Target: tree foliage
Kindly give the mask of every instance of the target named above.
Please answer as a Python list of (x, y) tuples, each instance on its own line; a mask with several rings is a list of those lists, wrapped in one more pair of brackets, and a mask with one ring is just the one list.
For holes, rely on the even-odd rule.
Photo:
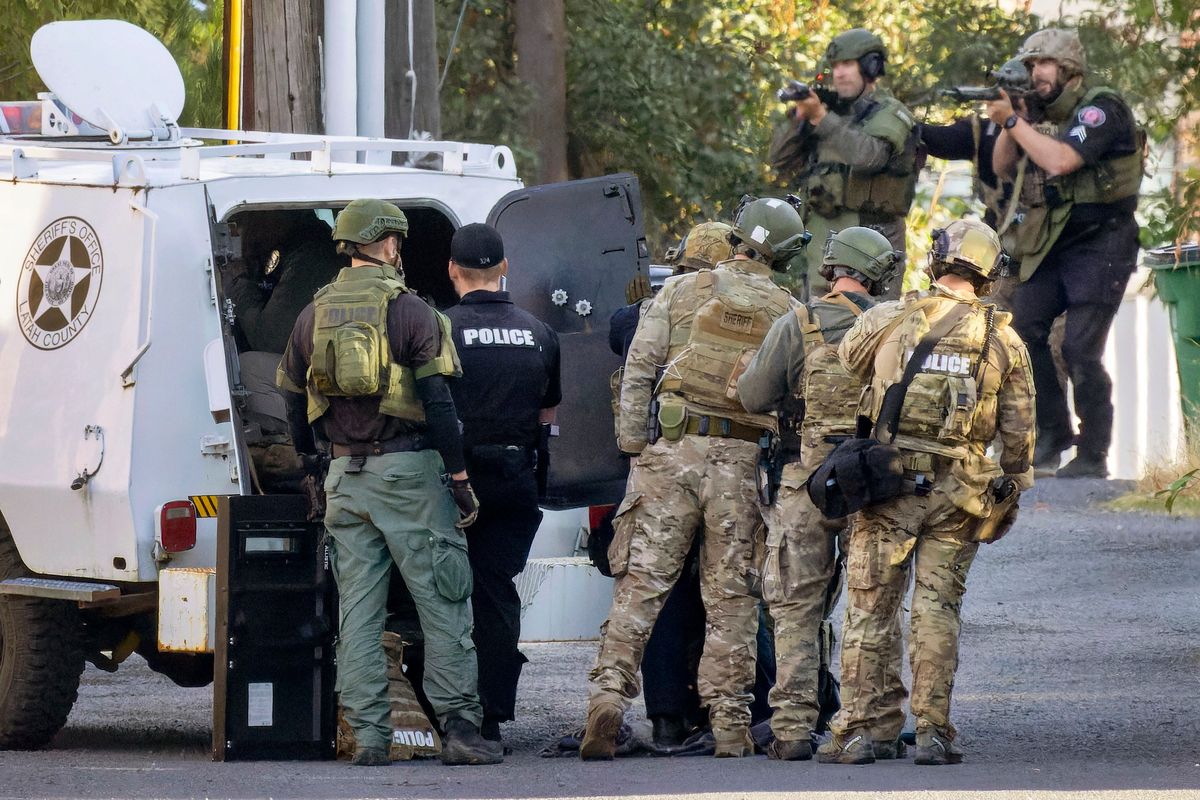
[(93, 0), (87, 2), (71, 2), (67, 0), (16, 0), (5, 4), (5, 23), (0, 28), (0, 99), (33, 100), (38, 92), (46, 90), (32, 65), (29, 48), (32, 35), (41, 26), (52, 21), (82, 19), (121, 19), (135, 24), (156, 35), (173, 55), (183, 75), (187, 98), (181, 120), (182, 124), (212, 126), (220, 125), (223, 90), (221, 72), (222, 1), (218, 0)]

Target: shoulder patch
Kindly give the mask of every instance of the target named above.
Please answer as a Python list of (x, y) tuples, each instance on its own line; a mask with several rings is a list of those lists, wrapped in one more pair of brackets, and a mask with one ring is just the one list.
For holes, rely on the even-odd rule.
[(1068, 132), (1068, 136), (1077, 139), (1081, 144), (1085, 142), (1087, 138), (1087, 132), (1085, 126), (1079, 125), (1073, 128)]
[(1087, 105), (1078, 112), (1078, 121), (1083, 125), (1094, 128), (1098, 127), (1104, 124), (1106, 120), (1106, 115), (1103, 109), (1095, 105)]

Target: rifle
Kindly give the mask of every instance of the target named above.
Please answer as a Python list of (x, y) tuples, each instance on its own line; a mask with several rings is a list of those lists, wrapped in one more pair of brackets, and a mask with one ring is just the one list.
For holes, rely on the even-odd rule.
[(1030, 74), (1024, 63), (1017, 59), (1012, 59), (996, 70), (988, 70), (985, 74), (986, 78), (993, 85), (980, 87), (970, 86), (959, 86), (941, 90), (940, 93), (958, 103), (968, 103), (1000, 99), (1002, 90), (1014, 99), (1019, 99), (1032, 89)]

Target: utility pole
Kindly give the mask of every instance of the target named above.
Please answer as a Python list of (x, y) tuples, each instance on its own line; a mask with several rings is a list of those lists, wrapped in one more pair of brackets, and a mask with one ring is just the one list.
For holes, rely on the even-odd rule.
[[(241, 123), (242, 129), (313, 134), (324, 133), (321, 98), (320, 38), (323, 25), (324, 0), (244, 0), (244, 31)], [(225, 9), (228, 14), (230, 4), (227, 0)]]
[[(419, 137), (427, 133), (431, 139), (440, 139), (439, 71), (434, 0), (387, 0), (386, 39), (388, 43), (385, 65), (385, 135), (390, 138), (410, 138), (410, 134)], [(412, 90), (415, 77), (415, 98)]]
[(515, 44), (517, 77), (534, 90), (536, 99), (528, 110), (529, 128), (537, 138), (539, 164), (536, 176), (536, 183), (547, 183), (567, 180), (566, 62), (566, 37), (564, 0), (515, 0)]

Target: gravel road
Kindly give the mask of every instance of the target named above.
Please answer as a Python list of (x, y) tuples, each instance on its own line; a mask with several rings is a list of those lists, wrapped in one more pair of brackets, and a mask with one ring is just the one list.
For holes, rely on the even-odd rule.
[(860, 768), (776, 763), (761, 757), (740, 760), (632, 758), (605, 765), (537, 757), (542, 746), (582, 721), (594, 644), (530, 644), (518, 715), (504, 733), (517, 752), (499, 767), (447, 769), (435, 762), (400, 764), (385, 769), (359, 770), (340, 763), (212, 763), (209, 759), (212, 689), (180, 689), (133, 659), (112, 676), (89, 667), (69, 723), (46, 752), (0, 754), (0, 798), (58, 797), (461, 797), (484, 798), (548, 797), (804, 797), (1022, 798), (1200, 798), (1200, 520), (1105, 511), (1096, 504), (1122, 489), (1116, 482), (1046, 480), (1024, 501), (1019, 525), (1003, 542), (983, 549), (969, 578), (954, 714), (968, 762), (958, 767), (927, 770), (902, 761)]

